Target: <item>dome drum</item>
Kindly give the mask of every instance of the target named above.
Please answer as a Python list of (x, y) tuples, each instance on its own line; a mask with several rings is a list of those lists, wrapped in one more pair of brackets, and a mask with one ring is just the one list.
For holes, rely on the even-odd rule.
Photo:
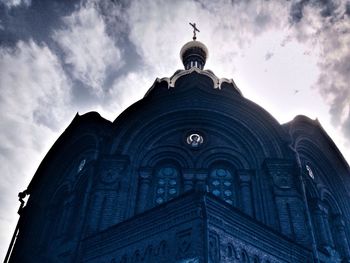
[(187, 43), (186, 43), (183, 47), (180, 52), (180, 56), (185, 67), (185, 69), (189, 69), (193, 67), (200, 68), (198, 69), (203, 69), (207, 58), (208, 56), (208, 50), (204, 44), (198, 41), (192, 41)]

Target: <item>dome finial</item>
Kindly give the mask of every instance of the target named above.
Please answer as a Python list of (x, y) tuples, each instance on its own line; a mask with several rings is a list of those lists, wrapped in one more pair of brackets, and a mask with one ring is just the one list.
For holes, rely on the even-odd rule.
[(189, 23), (193, 28), (193, 39), (195, 42), (196, 38), (196, 32), (200, 32), (198, 28), (196, 27), (196, 23)]
[(199, 69), (203, 70), (206, 60), (208, 56), (208, 50), (206, 46), (202, 43), (200, 41), (196, 41), (196, 32), (200, 32), (198, 28), (196, 27), (196, 23), (189, 23), (193, 28), (193, 40), (185, 44), (182, 48), (180, 52), (180, 56), (184, 65), (186, 70), (188, 70), (191, 68), (195, 67)]

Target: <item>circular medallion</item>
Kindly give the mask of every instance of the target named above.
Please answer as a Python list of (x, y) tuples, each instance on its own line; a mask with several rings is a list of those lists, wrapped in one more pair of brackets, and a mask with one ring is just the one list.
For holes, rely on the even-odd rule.
[(203, 136), (199, 135), (201, 134), (195, 133), (193, 133), (188, 136), (187, 136), (186, 140), (187, 144), (194, 148), (198, 148), (199, 146), (203, 144), (204, 141)]

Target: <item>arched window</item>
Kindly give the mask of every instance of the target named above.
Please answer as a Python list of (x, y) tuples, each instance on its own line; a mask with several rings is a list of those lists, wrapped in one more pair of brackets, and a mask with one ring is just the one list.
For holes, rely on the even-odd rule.
[(233, 250), (231, 245), (228, 245), (227, 250), (227, 257), (231, 258), (233, 255)]
[(70, 198), (72, 194), (65, 189), (64, 190), (66, 191), (62, 191), (56, 196), (55, 211), (54, 215), (55, 213), (56, 220), (54, 228), (53, 227), (56, 237), (60, 237), (64, 235), (66, 231), (67, 222), (69, 217), (71, 202)]
[(162, 258), (166, 257), (168, 254), (168, 246), (166, 242), (167, 241), (162, 240), (159, 245), (158, 250), (158, 255)]
[(127, 263), (128, 261), (128, 257), (125, 255), (123, 255), (120, 261), (120, 263)]
[(155, 205), (161, 204), (179, 195), (180, 190), (180, 175), (178, 169), (173, 165), (162, 165), (157, 171), (154, 177), (154, 196), (153, 201)]
[(236, 253), (235, 249), (232, 244), (228, 244), (227, 249), (227, 258), (236, 258)]
[(254, 256), (253, 261), (253, 263), (260, 263), (260, 261), (258, 257), (259, 256)]
[(246, 251), (244, 249), (241, 253), (241, 262), (244, 263), (248, 263), (249, 262), (249, 258)]
[(77, 183), (75, 189), (72, 191), (74, 191), (72, 200), (70, 208), (70, 211), (67, 224), (67, 234), (70, 235), (76, 235), (80, 230), (83, 225), (82, 224), (83, 219), (82, 221), (83, 216), (85, 213), (87, 199), (86, 195), (86, 191), (88, 183), (88, 179), (86, 178), (80, 178), (79, 182)]
[(208, 180), (209, 191), (216, 196), (219, 197), (224, 200), (228, 203), (234, 205), (236, 205), (236, 192), (235, 188), (236, 188), (234, 177), (232, 170), (225, 166), (221, 165), (215, 165), (211, 170), (210, 168), (210, 172)]
[(139, 250), (136, 250), (133, 256), (132, 262), (135, 263), (141, 262), (141, 255)]
[(149, 245), (146, 250), (144, 254), (143, 261), (146, 263), (148, 263), (152, 262), (153, 258), (153, 247), (150, 245)]

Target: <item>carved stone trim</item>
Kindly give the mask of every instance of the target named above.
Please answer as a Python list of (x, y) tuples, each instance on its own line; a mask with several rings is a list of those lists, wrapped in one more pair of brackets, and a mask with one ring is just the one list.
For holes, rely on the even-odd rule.
[(225, 82), (225, 83), (232, 84), (236, 90), (241, 96), (242, 94), (241, 92), (235, 83), (233, 79), (222, 78), (218, 78), (212, 71), (208, 70), (202, 70), (198, 68), (194, 67), (191, 68), (187, 70), (180, 70), (176, 71), (174, 75), (169, 78), (170, 77), (158, 78), (157, 78), (152, 86), (147, 92), (145, 95), (145, 97), (155, 88), (156, 84), (165, 81), (168, 83), (168, 89), (173, 88), (174, 88), (177, 80), (181, 77), (190, 74), (195, 71), (196, 72), (203, 75), (207, 76), (213, 80), (214, 85), (213, 89), (221, 89), (221, 85)]
[(122, 177), (124, 173), (128, 166), (129, 162), (128, 158), (125, 156), (105, 156), (100, 160), (99, 165), (99, 169), (100, 179), (102, 183), (107, 184), (111, 184), (115, 182)]
[(280, 190), (288, 190), (293, 189), (295, 188), (294, 175), (295, 171), (294, 168), (294, 164), (292, 160), (274, 159), (266, 159), (265, 162), (265, 166), (272, 179), (275, 186), (277, 188)]

